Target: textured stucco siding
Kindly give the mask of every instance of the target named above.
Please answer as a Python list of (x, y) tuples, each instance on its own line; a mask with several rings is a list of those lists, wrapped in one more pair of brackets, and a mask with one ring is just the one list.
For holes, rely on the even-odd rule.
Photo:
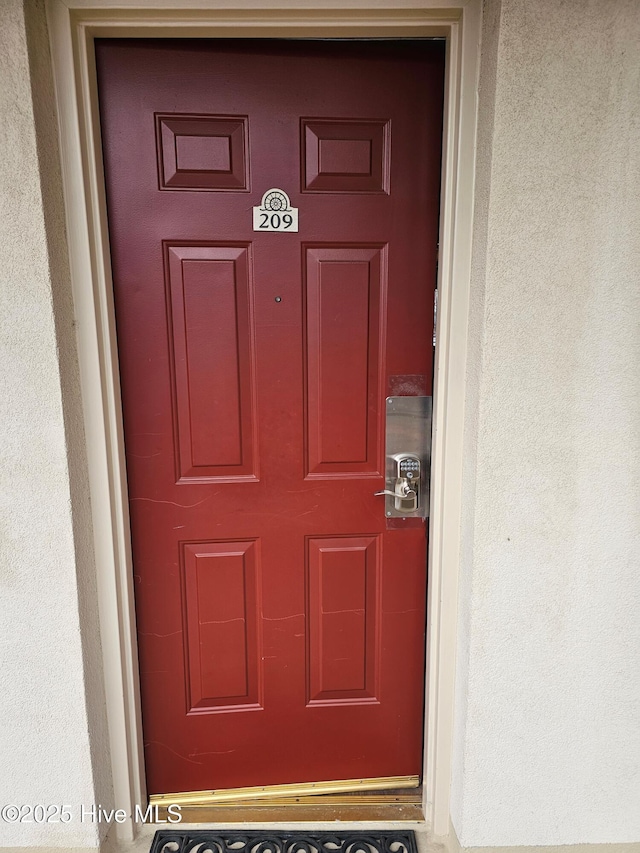
[[(27, 21), (19, 0), (2, 0), (0, 7), (0, 369), (0, 599), (0, 804), (70, 804), (77, 815), (78, 805), (110, 800), (110, 770), (105, 760), (106, 726), (92, 568), (86, 478), (83, 474), (82, 434), (67, 263), (51, 74), (43, 4), (34, 0), (27, 2)], [(105, 827), (75, 819), (68, 824), (0, 823), (0, 846), (94, 847)], [(97, 783), (93, 767), (100, 762)]]
[(505, 0), (489, 4), (483, 53), (479, 160), (467, 410), (465, 493), (452, 821), (463, 846), (640, 842), (640, 50), (640, 4), (634, 0)]

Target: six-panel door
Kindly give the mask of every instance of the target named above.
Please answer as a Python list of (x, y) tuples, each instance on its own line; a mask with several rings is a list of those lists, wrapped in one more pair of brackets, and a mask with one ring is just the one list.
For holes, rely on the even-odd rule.
[[(384, 486), (384, 407), (387, 393), (430, 393), (432, 312), (438, 213), (443, 65), (442, 43), (104, 41), (96, 43), (130, 503), (147, 780), (150, 793), (419, 774), (423, 728), (426, 536), (422, 521), (386, 521), (383, 499), (373, 494)], [(252, 211), (268, 188), (282, 188), (299, 212), (299, 233), (254, 232)]]

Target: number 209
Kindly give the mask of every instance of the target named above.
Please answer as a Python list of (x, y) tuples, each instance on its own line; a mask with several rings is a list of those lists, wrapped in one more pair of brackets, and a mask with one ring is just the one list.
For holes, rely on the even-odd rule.
[(284, 230), (290, 228), (293, 223), (293, 218), (290, 213), (281, 215), (277, 213), (267, 214), (269, 213), (260, 213), (261, 220), (259, 228), (263, 229)]

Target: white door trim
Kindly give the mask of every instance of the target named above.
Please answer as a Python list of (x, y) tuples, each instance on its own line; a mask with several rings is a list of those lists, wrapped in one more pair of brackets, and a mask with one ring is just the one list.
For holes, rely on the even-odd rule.
[[(93, 41), (96, 36), (145, 37), (406, 37), (445, 36), (448, 42), (445, 102), (439, 281), (438, 342), (435, 364), (430, 536), (424, 782), (424, 813), (434, 835), (448, 835), (454, 701), (456, 625), (460, 533), (464, 402), (474, 182), (477, 98), (481, 25), (481, 0), (419, 0), (128, 0), (46, 0), (57, 101), (65, 201), (89, 469), (101, 631), (115, 803), (131, 815), (136, 804), (146, 802), (128, 513), (119, 383), (103, 173), (98, 120)], [(121, 840), (133, 838), (136, 826), (131, 822), (117, 825)]]

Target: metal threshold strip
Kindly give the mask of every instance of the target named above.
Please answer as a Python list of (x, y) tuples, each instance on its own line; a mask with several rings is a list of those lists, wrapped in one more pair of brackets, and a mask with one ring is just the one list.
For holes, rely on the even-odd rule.
[[(163, 807), (173, 804), (187, 807), (202, 807), (220, 805), (291, 805), (313, 803), (315, 797), (323, 797), (324, 803), (326, 795), (340, 795), (331, 797), (331, 806), (341, 802), (353, 802), (353, 795), (359, 792), (385, 792), (400, 789), (418, 788), (420, 781), (418, 775), (300, 783), (226, 789), (158, 794), (151, 795), (149, 799), (151, 804)], [(399, 802), (404, 798), (394, 793), (382, 793), (375, 797), (376, 803)], [(410, 802), (414, 801), (415, 797), (411, 797)]]

